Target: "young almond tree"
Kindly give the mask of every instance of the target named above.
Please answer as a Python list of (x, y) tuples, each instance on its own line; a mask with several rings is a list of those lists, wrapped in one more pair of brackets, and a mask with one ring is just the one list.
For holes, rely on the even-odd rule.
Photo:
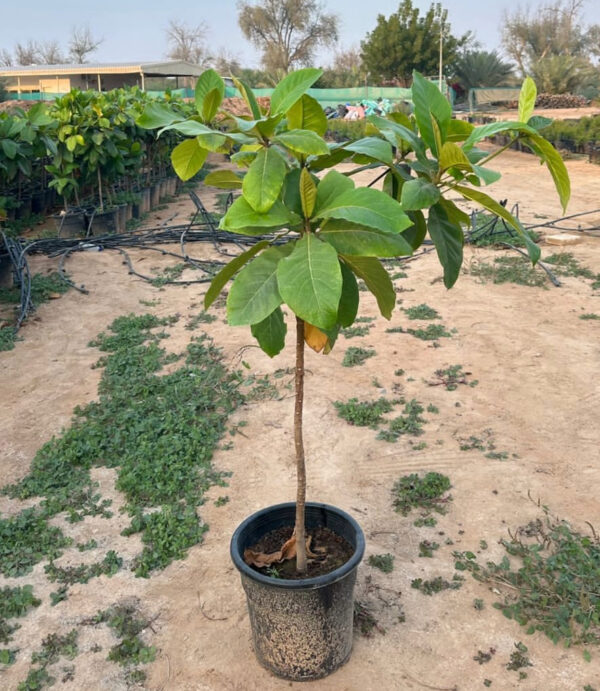
[[(448, 198), (462, 197), (503, 218), (521, 236), (534, 264), (541, 253), (519, 221), (482, 189), (501, 177), (487, 165), (509, 145), (489, 153), (478, 148), (479, 141), (501, 132), (529, 147), (548, 166), (564, 208), (570, 196), (569, 178), (559, 154), (538, 132), (551, 121), (532, 116), (536, 95), (535, 83), (526, 78), (521, 93), (518, 122), (497, 122), (479, 127), (452, 118), (451, 107), (435, 85), (415, 71), (413, 86), (414, 117), (394, 112), (387, 117), (369, 116), (366, 137), (335, 145), (323, 139), (328, 125), (321, 106), (305, 92), (322, 75), (319, 69), (305, 69), (289, 74), (274, 89), (268, 111), (260, 108), (250, 88), (240, 80), (235, 82), (252, 115), (241, 118), (219, 108), (225, 91), (222, 79), (210, 69), (199, 78), (196, 88), (197, 115), (184, 119), (164, 105), (150, 104), (137, 123), (145, 128), (173, 129), (188, 137), (172, 151), (172, 166), (184, 181), (199, 172), (209, 152), (229, 153), (243, 174), (227, 170), (211, 172), (204, 182), (227, 189), (241, 189), (241, 194), (221, 220), (220, 228), (257, 239), (250, 249), (235, 257), (216, 275), (204, 298), (208, 309), (228, 282), (233, 279), (227, 300), (227, 319), (231, 326), (248, 326), (264, 352), (273, 357), (284, 348), (287, 327), (281, 307), (285, 304), (295, 320), (295, 444), (297, 468), (297, 490), (295, 529), (298, 573), (306, 572), (304, 507), (307, 487), (302, 429), (305, 343), (315, 351), (327, 353), (333, 348), (339, 330), (354, 323), (359, 303), (358, 279), (362, 279), (375, 298), (382, 316), (389, 320), (395, 304), (394, 286), (379, 258), (411, 255), (428, 235), (434, 243), (448, 289), (457, 281), (463, 257), (464, 230), (470, 218)], [(353, 174), (370, 168), (381, 170), (384, 191), (354, 185)], [(334, 168), (343, 162), (356, 165), (342, 173)]]

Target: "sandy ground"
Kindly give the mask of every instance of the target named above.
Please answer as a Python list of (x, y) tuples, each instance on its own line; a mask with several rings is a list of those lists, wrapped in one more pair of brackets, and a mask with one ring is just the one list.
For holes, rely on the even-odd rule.
[[(308, 354), (305, 423), (309, 499), (334, 503), (359, 519), (367, 538), (367, 554), (393, 553), (396, 569), (388, 576), (362, 563), (356, 597), (374, 612), (386, 633), (367, 638), (356, 635), (352, 659), (328, 679), (301, 686), (326, 691), (429, 689), (480, 689), (489, 678), (493, 689), (560, 691), (600, 685), (600, 651), (586, 664), (579, 649), (563, 649), (540, 634), (530, 636), (492, 607), (496, 595), (468, 577), (461, 589), (427, 597), (409, 586), (413, 578), (453, 577), (452, 549), (479, 551), (480, 539), (489, 543), (483, 557), (498, 560), (504, 553), (497, 540), (540, 514), (528, 494), (583, 531), (587, 521), (600, 526), (597, 491), (600, 481), (598, 407), (600, 400), (598, 321), (580, 321), (581, 312), (600, 312), (600, 296), (582, 279), (566, 278), (561, 288), (540, 289), (509, 285), (484, 285), (466, 272), (450, 292), (439, 282), (440, 268), (433, 253), (409, 264), (408, 278), (397, 281), (399, 304), (404, 307), (426, 303), (441, 312), (444, 325), (457, 331), (436, 348), (405, 333), (386, 334), (389, 324), (379, 317), (368, 337), (346, 341), (342, 336), (330, 357)], [(230, 535), (241, 520), (255, 509), (295, 498), (291, 393), (282, 387), (282, 400), (251, 403), (236, 413), (231, 422), (247, 421), (243, 436), (235, 436), (233, 450), (216, 452), (215, 466), (232, 472), (228, 504), (218, 508), (209, 500), (199, 511), (210, 527), (203, 544), (149, 580), (137, 579), (127, 570), (74, 587), (68, 600), (50, 608), (49, 593), (57, 588), (46, 580), (41, 563), (24, 579), (0, 579), (0, 586), (32, 583), (44, 603), (22, 620), (13, 644), (21, 649), (17, 662), (0, 676), (0, 688), (14, 690), (27, 673), (30, 655), (49, 631), (65, 632), (95, 612), (123, 599), (138, 597), (143, 611), (155, 620), (145, 637), (159, 649), (144, 687), (156, 691), (218, 691), (301, 688), (300, 684), (279, 681), (258, 665), (252, 653), (244, 595), (228, 554)], [(73, 292), (42, 306), (24, 330), (14, 351), (0, 354), (2, 483), (23, 477), (37, 448), (69, 422), (73, 407), (95, 399), (99, 372), (90, 368), (99, 355), (86, 344), (118, 315), (151, 310), (159, 315), (198, 313), (203, 289), (196, 286), (158, 289), (129, 276), (118, 253), (80, 253), (67, 262), (71, 276), (91, 289), (88, 296)], [(426, 414), (425, 448), (417, 452), (403, 439), (395, 444), (377, 441), (373, 430), (349, 426), (337, 417), (332, 401), (393, 395), (393, 382), (399, 383), (404, 395), (438, 407), (440, 415)], [(522, 218), (535, 222), (562, 216), (549, 176), (529, 155), (510, 152), (496, 166), (505, 174), (494, 195), (519, 204)], [(453, 503), (435, 529), (420, 528), (392, 510), (390, 490), (400, 475), (440, 470), (451, 478)], [(127, 688), (122, 669), (104, 659), (112, 638), (106, 628), (82, 627), (74, 680), (56, 686), (66, 690)], [(116, 511), (112, 521), (88, 518), (75, 526), (56, 521), (80, 542), (94, 537), (102, 549), (115, 548), (128, 565), (140, 548), (139, 538), (118, 536), (128, 519)], [(569, 212), (591, 211), (600, 205), (600, 169), (581, 161), (568, 161), (575, 194)], [(206, 327), (233, 368), (239, 366), (242, 348), (253, 343), (248, 329), (227, 327), (221, 318)], [(428, 385), (435, 369), (460, 363), (480, 384), (451, 392)], [(508, 461), (491, 461), (477, 451), (460, 451), (457, 437), (481, 434), (491, 428), (497, 448), (509, 452)], [(261, 374), (292, 365), (291, 352), (272, 360), (253, 347), (243, 350), (243, 359)], [(570, 249), (584, 266), (600, 271), (600, 239), (589, 232), (581, 243)], [(526, 642), (533, 665), (524, 681), (505, 667), (517, 641)], [(350, 346), (372, 347), (378, 353), (358, 369), (341, 368), (344, 351)], [(179, 352), (191, 337), (182, 318), (164, 345)], [(97, 471), (102, 494), (121, 504), (111, 470)], [(145, 272), (177, 260), (133, 254), (138, 269)], [(418, 557), (418, 543), (431, 538), (443, 544), (431, 560)], [(178, 201), (154, 221), (178, 211), (178, 220), (190, 214), (189, 202)], [(377, 316), (375, 301), (361, 292), (361, 315)], [(22, 509), (23, 504), (0, 497), (0, 511), (4, 516)], [(479, 665), (472, 657), (492, 647), (497, 651), (490, 663)], [(390, 324), (409, 326), (405, 314), (397, 309)], [(465, 264), (490, 253), (466, 249)], [(58, 563), (78, 563), (83, 555), (68, 552)], [(142, 307), (140, 300), (161, 300), (155, 308)], [(473, 609), (474, 597), (486, 601), (483, 611)], [(589, 227), (600, 222), (598, 217), (584, 217)], [(35, 260), (40, 269), (50, 265), (47, 260)], [(212, 499), (225, 491), (214, 487)], [(545, 255), (556, 249), (541, 245)]]

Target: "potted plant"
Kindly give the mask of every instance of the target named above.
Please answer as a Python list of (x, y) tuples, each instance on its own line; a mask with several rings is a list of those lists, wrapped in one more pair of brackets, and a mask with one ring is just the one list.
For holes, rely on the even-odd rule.
[[(323, 138), (328, 125), (322, 108), (306, 91), (320, 77), (320, 69), (304, 69), (287, 75), (273, 90), (269, 110), (261, 109), (248, 85), (235, 81), (251, 115), (242, 117), (220, 110), (225, 85), (212, 69), (200, 76), (195, 91), (197, 114), (185, 120), (166, 106), (151, 103), (137, 122), (143, 127), (175, 130), (188, 137), (172, 151), (172, 164), (181, 179), (190, 179), (202, 167), (209, 151), (226, 153), (238, 147), (230, 159), (246, 172), (241, 176), (226, 170), (209, 173), (206, 184), (242, 191), (220, 222), (221, 229), (257, 238), (254, 244), (217, 273), (204, 298), (207, 309), (231, 279), (226, 315), (231, 326), (249, 326), (263, 351), (273, 358), (284, 348), (287, 327), (283, 305), (293, 326), (296, 357), (294, 434), (297, 469), (297, 501), (264, 509), (245, 520), (232, 537), (231, 553), (247, 595), (255, 650), (260, 662), (279, 676), (294, 680), (316, 679), (333, 671), (348, 659), (352, 642), (353, 584), (365, 544), (361, 530), (352, 518), (334, 507), (305, 503), (306, 479), (302, 424), (305, 346), (326, 354), (333, 348), (340, 328), (351, 326), (358, 312), (360, 278), (375, 298), (382, 316), (389, 319), (395, 304), (394, 286), (379, 258), (412, 254), (429, 234), (441, 263), (446, 287), (453, 287), (461, 269), (464, 233), (470, 218), (448, 198), (462, 197), (503, 218), (521, 236), (534, 263), (541, 252), (515, 217), (481, 189), (501, 177), (486, 165), (516, 140), (532, 150), (550, 170), (564, 208), (570, 195), (568, 175), (559, 154), (538, 132), (550, 121), (532, 116), (536, 94), (535, 83), (526, 78), (521, 92), (518, 121), (493, 123), (480, 127), (452, 118), (451, 107), (435, 85), (415, 72), (413, 84), (414, 114), (369, 115), (364, 138), (331, 145)], [(350, 557), (327, 574), (318, 571), (329, 559), (309, 543), (310, 533), (325, 526), (349, 543)], [(379, 167), (384, 190), (354, 186), (353, 173)], [(479, 149), (477, 143), (501, 131), (510, 137), (506, 147), (490, 152)], [(287, 562), (292, 564), (289, 580), (260, 567)], [(356, 166), (342, 173), (334, 168), (342, 161)]]

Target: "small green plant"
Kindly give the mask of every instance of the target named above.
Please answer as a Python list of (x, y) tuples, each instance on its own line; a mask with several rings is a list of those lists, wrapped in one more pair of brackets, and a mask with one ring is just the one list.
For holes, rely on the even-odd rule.
[(211, 323), (217, 320), (216, 316), (203, 311), (196, 315), (190, 318), (185, 327), (188, 330), (193, 330), (197, 328), (199, 324), (204, 323)]
[(225, 495), (226, 496), (219, 496), (214, 502), (215, 507), (220, 507), (226, 505), (230, 500), (229, 496)]
[(155, 287), (161, 287), (180, 278), (183, 272), (186, 268), (186, 263), (178, 263), (178, 264), (166, 267), (152, 279), (151, 284)]
[(442, 514), (446, 513), (447, 505), (451, 498), (447, 493), (452, 486), (448, 477), (436, 472), (429, 472), (424, 477), (414, 474), (401, 477), (394, 485), (392, 492), (393, 496), (393, 504), (396, 510), (406, 516), (413, 508), (420, 508)]
[(385, 573), (389, 573), (393, 571), (394, 565), (394, 557), (392, 554), (386, 553), (388, 554), (370, 555), (367, 563), (371, 566), (380, 570)]
[(11, 326), (8, 326), (0, 328), (0, 352), (13, 350), (17, 339), (16, 331), (14, 327)]
[(65, 585), (60, 586), (58, 590), (50, 593), (51, 606), (55, 606), (61, 602), (68, 599), (68, 587)]
[(395, 402), (382, 398), (372, 402), (366, 401), (359, 401), (355, 397), (345, 403), (341, 401), (335, 401), (334, 404), (339, 416), (351, 425), (360, 426), (364, 426), (376, 429), (383, 419), (383, 415), (390, 412), (393, 408)]
[(600, 286), (600, 274), (594, 272), (588, 268), (582, 267), (572, 253), (566, 252), (560, 252), (544, 258), (545, 262), (552, 265), (555, 271), (562, 276), (568, 276), (584, 278), (592, 281), (592, 289), (597, 290)]
[(438, 312), (424, 303), (417, 306), (402, 309), (410, 320), (432, 320), (441, 318)]
[(523, 679), (527, 677), (526, 673), (522, 671), (522, 669), (533, 665), (528, 655), (528, 648), (521, 642), (515, 642), (515, 650), (511, 653), (509, 661), (506, 666), (507, 669), (513, 671), (519, 671), (519, 678)]
[(0, 665), (3, 665), (7, 666), (11, 665), (15, 662), (17, 653), (19, 651), (12, 649), (0, 649)]
[[(15, 623), (9, 623), (10, 619), (17, 618), (25, 616), (30, 609), (37, 607), (41, 604), (41, 600), (37, 598), (33, 595), (33, 588), (31, 585), (12, 587), (6, 586), (0, 590), (0, 644), (8, 644), (13, 638), (12, 634), (21, 626)], [(6, 650), (3, 656), (11, 660), (14, 658), (14, 651)], [(11, 664), (11, 662), (5, 662), (2, 664)]]
[(473, 602), (473, 607), (475, 610), (480, 611), (484, 609), (485, 605), (483, 599), (477, 598), (475, 598)]
[(419, 543), (419, 557), (423, 557), (432, 558), (434, 551), (439, 550), (439, 543), (434, 541), (424, 540)]
[(415, 520), (412, 524), (416, 527), (434, 527), (437, 523), (437, 519), (432, 516), (426, 515)]
[[(600, 643), (600, 635), (595, 623), (600, 615), (600, 594), (597, 587), (600, 577), (600, 541), (594, 532), (590, 537), (575, 531), (565, 522), (550, 517), (548, 509), (543, 507), (543, 516), (517, 529), (508, 540), (500, 540), (507, 553), (499, 563), (487, 561), (485, 565), (479, 564), (473, 552), (455, 552), (455, 567), (462, 571), (468, 571), (479, 581), (492, 584), (502, 593), (502, 600), (493, 604), (507, 617), (527, 627), (527, 634), (542, 630), (555, 644), (562, 640), (567, 645)], [(513, 565), (509, 557), (515, 557), (519, 564)]]
[(447, 590), (454, 590), (459, 589), (462, 585), (462, 579), (454, 577), (452, 581), (448, 581), (441, 576), (438, 576), (433, 579), (425, 580), (419, 578), (411, 580), (411, 587), (418, 590), (424, 594), (429, 596)]
[(429, 404), (426, 409), (428, 413), (437, 414), (439, 414), (439, 408), (432, 404)]
[(429, 382), (429, 386), (437, 386), (442, 385), (448, 391), (453, 391), (457, 389), (460, 384), (467, 385), (472, 387), (478, 384), (478, 380), (469, 380), (468, 378), (471, 374), (471, 372), (464, 371), (462, 365), (458, 364), (443, 368), (437, 369), (434, 373), (435, 379)]
[(406, 329), (406, 332), (421, 340), (428, 341), (434, 341), (443, 338), (448, 338), (452, 336), (450, 332), (446, 330), (445, 326), (441, 324), (429, 324), (425, 329), (414, 329), (410, 328)]
[(27, 678), (24, 681), (20, 682), (17, 688), (20, 691), (39, 691), (47, 686), (51, 686), (55, 683), (55, 678), (50, 676), (44, 668), (30, 668)]
[(375, 631), (385, 634), (385, 630), (378, 622), (378, 621), (366, 605), (355, 600), (354, 605), (354, 628), (359, 631), (361, 635), (368, 638), (372, 636)]
[(156, 648), (145, 644), (139, 635), (150, 626), (150, 621), (140, 615), (136, 605), (132, 604), (114, 605), (106, 610), (98, 612), (91, 623), (106, 623), (120, 640), (117, 644), (110, 649), (107, 659), (125, 666), (150, 663), (156, 658)]
[(362, 325), (349, 327), (342, 330), (341, 332), (347, 339), (357, 337), (362, 337), (366, 335), (370, 332), (371, 326), (367, 324), (368, 325)]
[(77, 629), (73, 629), (68, 633), (63, 635), (54, 633), (47, 636), (42, 642), (41, 650), (33, 653), (31, 658), (32, 664), (38, 664), (43, 668), (53, 664), (58, 661), (60, 657), (65, 657), (72, 660), (78, 653), (78, 633)]
[(513, 283), (522, 286), (547, 288), (548, 281), (546, 275), (542, 270), (532, 266), (523, 256), (504, 256), (495, 258), (492, 263), (482, 260), (474, 260), (470, 263), (468, 271), (473, 276), (479, 278), (482, 283), (493, 282), (494, 284)]
[(347, 367), (351, 367), (363, 365), (366, 360), (376, 355), (376, 351), (373, 349), (367, 349), (359, 347), (351, 347), (346, 350), (342, 363), (342, 366)]
[(582, 320), (600, 320), (600, 315), (595, 313), (584, 313), (578, 317)]
[(481, 665), (491, 661), (492, 658), (496, 651), (494, 648), (490, 648), (486, 653), (486, 651), (478, 650), (477, 654), (472, 659), (477, 662)]
[(427, 421), (420, 416), (424, 410), (423, 406), (415, 399), (406, 403), (403, 410), (403, 414), (391, 420), (388, 425), (388, 428), (380, 431), (377, 438), (388, 442), (396, 442), (400, 436), (405, 435), (418, 436), (423, 434), (423, 424)]
[(93, 578), (103, 575), (112, 576), (121, 568), (123, 561), (114, 550), (110, 550), (102, 561), (90, 564), (81, 564), (77, 566), (61, 567), (57, 567), (52, 561), (45, 567), (45, 571), (50, 581), (70, 585), (76, 583), (86, 583)]
[(87, 551), (95, 548), (99, 545), (98, 544), (96, 540), (92, 538), (93, 539), (91, 539), (85, 543), (79, 543), (76, 545), (78, 550), (81, 552)]

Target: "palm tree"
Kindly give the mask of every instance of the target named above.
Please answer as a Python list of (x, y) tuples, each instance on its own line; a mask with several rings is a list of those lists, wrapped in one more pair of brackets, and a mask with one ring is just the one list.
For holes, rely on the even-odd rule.
[(503, 61), (496, 51), (489, 52), (485, 51), (466, 51), (457, 61), (454, 68), (455, 78), (465, 90), (473, 88), (504, 86), (514, 78), (514, 65)]

